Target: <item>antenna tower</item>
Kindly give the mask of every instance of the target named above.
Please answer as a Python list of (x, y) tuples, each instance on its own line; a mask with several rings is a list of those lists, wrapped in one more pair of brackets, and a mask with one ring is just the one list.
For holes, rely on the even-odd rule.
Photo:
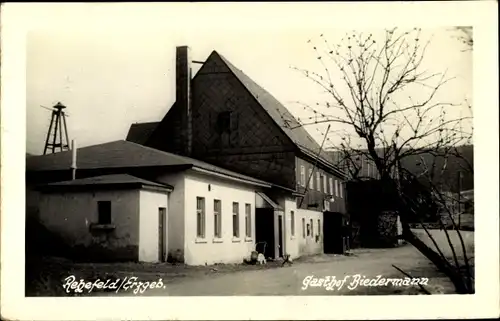
[(65, 106), (59, 102), (51, 108), (52, 112), (51, 121), (47, 135), (45, 145), (44, 151), (44, 155), (51, 153), (55, 153), (59, 151), (65, 151), (69, 150), (69, 140), (67, 127), (66, 122), (66, 113), (64, 112)]

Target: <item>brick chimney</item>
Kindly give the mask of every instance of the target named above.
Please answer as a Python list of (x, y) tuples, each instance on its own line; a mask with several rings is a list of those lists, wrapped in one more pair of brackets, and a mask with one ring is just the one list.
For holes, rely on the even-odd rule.
[(190, 50), (188, 46), (181, 46), (176, 48), (176, 102), (177, 106), (181, 111), (181, 128), (182, 152), (187, 156), (191, 155), (192, 149), (192, 104), (191, 81), (191, 63)]

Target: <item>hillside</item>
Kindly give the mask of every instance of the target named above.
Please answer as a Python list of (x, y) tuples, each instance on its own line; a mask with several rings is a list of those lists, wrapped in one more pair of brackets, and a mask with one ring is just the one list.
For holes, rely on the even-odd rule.
[[(463, 169), (468, 167), (466, 163), (470, 163), (473, 167), (473, 145), (465, 145), (458, 148), (458, 152), (461, 157), (455, 157), (449, 156), (446, 169), (443, 174), (435, 177), (434, 181), (435, 185), (439, 182), (445, 182), (452, 187), (455, 192), (458, 188), (458, 183), (459, 171), (462, 170), (462, 181), (460, 190), (474, 189), (473, 174)], [(408, 169), (411, 173), (416, 174), (421, 173), (423, 169), (421, 164), (422, 160), (428, 165), (434, 162), (436, 163), (436, 168), (442, 168), (444, 164), (444, 159), (440, 158), (436, 158), (428, 153), (416, 156), (409, 156), (403, 160), (403, 166)], [(336, 152), (329, 152), (334, 159), (336, 159)]]
[[(453, 191), (457, 191), (459, 187), (459, 172), (462, 171), (462, 178), (460, 190), (468, 190), (474, 188), (474, 183), (473, 174), (467, 170), (464, 170), (468, 168), (467, 162), (473, 166), (473, 145), (466, 145), (458, 148), (458, 152), (461, 157), (449, 156), (446, 168), (442, 175), (435, 177), (434, 183), (445, 182), (451, 186)], [(423, 155), (407, 157), (403, 161), (403, 166), (416, 175), (422, 171), (420, 164), (422, 158), (427, 165), (428, 164), (436, 163), (436, 168), (442, 168), (444, 164), (444, 158), (437, 158), (430, 154), (423, 154)], [(435, 172), (438, 174), (439, 170)]]

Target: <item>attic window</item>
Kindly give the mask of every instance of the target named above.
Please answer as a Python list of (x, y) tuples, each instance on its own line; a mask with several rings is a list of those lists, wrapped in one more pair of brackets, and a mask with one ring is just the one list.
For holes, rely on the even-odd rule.
[(217, 129), (219, 132), (220, 133), (228, 132), (230, 131), (231, 119), (231, 112), (229, 111), (223, 111), (225, 112), (220, 112), (217, 117)]

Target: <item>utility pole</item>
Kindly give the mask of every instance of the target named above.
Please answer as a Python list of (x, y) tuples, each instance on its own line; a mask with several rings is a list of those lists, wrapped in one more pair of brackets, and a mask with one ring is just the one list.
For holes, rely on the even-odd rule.
[[(331, 125), (329, 124), (327, 128), (321, 145), (317, 155), (316, 154), (315, 162), (313, 166), (313, 169), (306, 183), (304, 194), (307, 194), (310, 180), (312, 179), (314, 174), (314, 170), (316, 169), (318, 161), (319, 161), (320, 155), (327, 137), (328, 133), (330, 129)], [(305, 195), (302, 197), (298, 208), (300, 209), (303, 203)]]
[(458, 189), (458, 228), (459, 230), (461, 226), (461, 198), (462, 180), (462, 171), (458, 171), (458, 183), (457, 181)]

